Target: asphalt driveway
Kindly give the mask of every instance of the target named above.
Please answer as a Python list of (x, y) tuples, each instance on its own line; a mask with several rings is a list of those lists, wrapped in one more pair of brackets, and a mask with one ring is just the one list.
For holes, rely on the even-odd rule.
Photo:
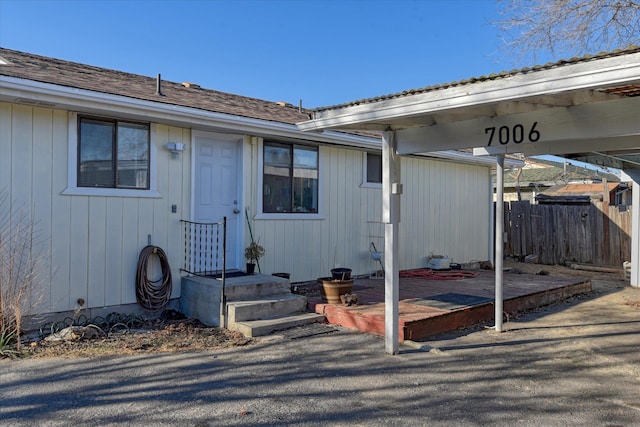
[(619, 283), (593, 281), (597, 293), (586, 298), (578, 298), (508, 321), (505, 333), (475, 329), (402, 346), (400, 356), (385, 355), (382, 338), (325, 326), (292, 331), (260, 341), (257, 345), (211, 352), (89, 359), (42, 359), (18, 361), (0, 361), (0, 424), (52, 426), (159, 425), (200, 426), (229, 425), (363, 425), (560, 426), (640, 426), (640, 290)]

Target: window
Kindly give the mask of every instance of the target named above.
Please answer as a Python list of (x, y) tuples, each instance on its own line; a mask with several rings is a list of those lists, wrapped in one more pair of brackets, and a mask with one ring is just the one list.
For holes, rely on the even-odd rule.
[(78, 148), (77, 187), (132, 189), (148, 190), (150, 186), (150, 158), (149, 154), (150, 146), (150, 132), (148, 124), (129, 122), (111, 119), (80, 117), (78, 123)]
[(382, 155), (380, 154), (367, 152), (366, 155), (365, 167), (365, 171), (366, 183), (371, 184), (382, 184)]
[(263, 213), (318, 213), (318, 151), (317, 147), (271, 142), (265, 142), (263, 156)]

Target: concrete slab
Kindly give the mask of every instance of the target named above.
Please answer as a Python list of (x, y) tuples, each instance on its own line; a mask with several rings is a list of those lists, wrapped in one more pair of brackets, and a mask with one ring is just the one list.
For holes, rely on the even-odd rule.
[[(222, 288), (222, 280), (212, 277), (184, 276), (181, 280), (181, 286), (180, 311), (189, 317), (196, 318), (205, 324), (211, 326), (222, 326), (225, 321), (221, 318)], [(286, 279), (269, 275), (259, 274), (226, 278), (224, 290), (227, 302), (232, 301), (252, 299), (290, 293), (290, 282)]]
[(257, 337), (267, 335), (278, 330), (282, 330), (311, 323), (322, 322), (325, 320), (325, 316), (315, 313), (300, 313), (295, 315), (285, 316), (281, 316), (271, 319), (265, 319), (237, 322), (233, 329), (240, 332), (247, 337)]
[(228, 327), (231, 328), (232, 323), (248, 320), (254, 320), (274, 317), (274, 316), (306, 311), (306, 299), (304, 296), (292, 294), (284, 294), (256, 299), (237, 301), (231, 301), (227, 303), (227, 309)]

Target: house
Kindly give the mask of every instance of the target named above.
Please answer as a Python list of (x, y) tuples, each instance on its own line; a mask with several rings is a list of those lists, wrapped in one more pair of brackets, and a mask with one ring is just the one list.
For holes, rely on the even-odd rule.
[(594, 202), (605, 202), (611, 206), (621, 206), (626, 207), (630, 202), (630, 185), (626, 183), (609, 182), (605, 182), (597, 184), (570, 184), (554, 186), (547, 189), (536, 196), (535, 198), (538, 204), (588, 205)]
[[(260, 261), (261, 273), (288, 272), (292, 282), (314, 280), (338, 266), (351, 268), (354, 275), (369, 274), (378, 268), (371, 256), (371, 243), (383, 249), (381, 140), (378, 133), (331, 131), (311, 133), (301, 131), (295, 124), (310, 119), (306, 109), (283, 102), (272, 102), (206, 89), (190, 82), (180, 83), (91, 66), (2, 48), (0, 52), (0, 189), (13, 210), (24, 212), (33, 220), (44, 257), (42, 265), (42, 301), (31, 312), (63, 314), (81, 308), (95, 314), (136, 309), (136, 271), (139, 254), (148, 244), (164, 249), (173, 279), (172, 300), (181, 297), (180, 272), (185, 265), (186, 237), (180, 220), (214, 224), (226, 217), (226, 269), (244, 270), (243, 250), (253, 238), (265, 247), (266, 255)], [(400, 249), (401, 268), (423, 267), (429, 254), (443, 254), (460, 263), (491, 258), (491, 160), (454, 151), (407, 157), (402, 170), (408, 184), (400, 230), (405, 242)], [(474, 209), (461, 209), (462, 201)]]
[(529, 200), (530, 202), (535, 203), (537, 195), (553, 187), (569, 184), (596, 184), (601, 183), (605, 180), (610, 183), (619, 182), (620, 178), (614, 174), (580, 166), (568, 161), (558, 162), (540, 158), (529, 157), (524, 159), (524, 167), (511, 169), (505, 174), (504, 197), (505, 201)]

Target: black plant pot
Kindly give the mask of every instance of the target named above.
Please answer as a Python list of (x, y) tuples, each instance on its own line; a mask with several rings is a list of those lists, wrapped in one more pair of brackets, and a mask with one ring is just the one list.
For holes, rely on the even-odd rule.
[(352, 270), (348, 268), (335, 268), (331, 270), (333, 280), (339, 280), (346, 281), (351, 279), (351, 274)]
[(246, 273), (249, 274), (254, 274), (256, 264), (254, 263), (246, 263)]

